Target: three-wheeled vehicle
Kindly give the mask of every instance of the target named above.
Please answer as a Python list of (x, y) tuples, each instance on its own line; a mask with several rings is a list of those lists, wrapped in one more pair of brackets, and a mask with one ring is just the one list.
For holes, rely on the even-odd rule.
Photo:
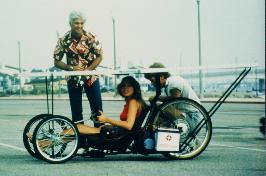
[[(26, 149), (32, 156), (46, 161), (52, 163), (62, 163), (67, 161), (76, 156), (77, 151), (80, 147), (79, 142), (81, 140), (85, 141), (85, 147), (89, 149), (88, 156), (95, 156), (95, 151), (100, 151), (105, 155), (137, 153), (146, 155), (155, 154), (161, 154), (166, 157), (172, 159), (191, 159), (201, 154), (206, 148), (211, 140), (212, 132), (212, 126), (211, 117), (217, 110), (231, 93), (248, 73), (251, 68), (245, 68), (231, 85), (208, 112), (201, 104), (186, 98), (175, 98), (162, 102), (157, 102), (161, 93), (161, 88), (159, 82), (159, 75), (156, 79), (156, 94), (154, 99), (150, 103), (142, 112), (139, 118), (137, 118), (132, 130), (119, 133), (111, 128), (103, 128), (99, 134), (84, 135), (80, 134), (76, 126), (76, 122), (72, 122), (69, 118), (59, 115), (53, 114), (53, 74), (51, 75), (52, 91), (52, 113), (49, 113), (48, 86), (47, 76), (46, 83), (47, 105), (48, 113), (44, 114), (40, 114), (32, 118), (25, 126), (23, 134), (23, 141)], [(31, 138), (28, 134), (32, 134)]]

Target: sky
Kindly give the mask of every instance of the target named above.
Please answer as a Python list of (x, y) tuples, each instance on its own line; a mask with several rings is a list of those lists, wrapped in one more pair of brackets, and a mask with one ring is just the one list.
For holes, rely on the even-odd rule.
[[(83, 11), (87, 18), (85, 25), (85, 29), (95, 34), (102, 43), (104, 52), (103, 66), (113, 67), (114, 60), (113, 33), (113, 27), (112, 18), (115, 18), (116, 40), (116, 54), (117, 64), (123, 68), (127, 67), (129, 61), (132, 65), (139, 65), (147, 67), (154, 62), (162, 62), (168, 67), (177, 67), (198, 66), (199, 59), (198, 52), (198, 37), (197, 4), (195, 0), (83, 0), (0, 0), (0, 21), (1, 25), (0, 30), (1, 35), (0, 50), (0, 64), (18, 66), (18, 40), (21, 44), (21, 62), (22, 68), (28, 69), (37, 68), (47, 68), (53, 66), (53, 51), (57, 41), (57, 32), (61, 36), (70, 29), (68, 21), (68, 15), (73, 10)], [(200, 0), (201, 45), (202, 59), (203, 66), (237, 64), (252, 64), (256, 63), (264, 67), (265, 63), (265, 0)]]

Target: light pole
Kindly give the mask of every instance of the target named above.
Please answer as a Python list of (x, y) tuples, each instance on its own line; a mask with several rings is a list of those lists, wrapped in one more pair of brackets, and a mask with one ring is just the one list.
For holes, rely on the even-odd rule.
[[(113, 47), (114, 51), (114, 69), (115, 71), (117, 67), (116, 62), (116, 40), (115, 25), (115, 21), (114, 17), (112, 17), (113, 31), (113, 43), (114, 49)], [(114, 86), (115, 89), (117, 85), (117, 78), (115, 74), (114, 79), (114, 84), (115, 88)]]
[[(58, 97), (61, 97), (61, 76), (57, 77), (59, 78), (58, 83), (58, 89), (59, 87), (58, 93)], [(57, 38), (59, 41), (60, 36), (58, 31), (56, 32)]]
[(202, 76), (203, 78), (202, 70), (202, 66), (201, 51), (201, 38), (200, 23), (200, 0), (197, 0), (198, 16), (198, 49), (199, 65), (199, 86), (200, 94), (200, 98), (203, 98), (203, 91), (202, 89), (203, 85)]
[[(258, 96), (258, 74), (257, 65), (256, 63), (255, 72), (255, 83), (256, 89), (255, 87), (256, 91), (256, 96)], [(257, 62), (256, 60), (255, 63)]]
[(20, 92), (19, 96), (21, 97), (22, 95), (22, 87), (21, 72), (22, 72), (21, 67), (21, 61), (20, 46), (20, 41), (17, 41), (18, 49), (18, 53), (19, 65), (19, 69), (20, 77), (19, 75), (20, 81)]

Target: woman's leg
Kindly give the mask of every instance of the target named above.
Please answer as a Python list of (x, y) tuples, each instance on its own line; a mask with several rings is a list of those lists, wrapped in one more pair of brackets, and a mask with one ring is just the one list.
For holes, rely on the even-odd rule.
[[(82, 124), (83, 123), (79, 123), (78, 125), (77, 123), (77, 127), (80, 134), (96, 134), (100, 133), (100, 130), (101, 128), (90, 127), (90, 126)], [(71, 127), (70, 129), (65, 129), (62, 133), (61, 135), (64, 136), (69, 135), (73, 135), (73, 131)]]
[(77, 127), (79, 131), (79, 133), (84, 134), (95, 134), (100, 133), (100, 128), (91, 127), (83, 124), (77, 124)]

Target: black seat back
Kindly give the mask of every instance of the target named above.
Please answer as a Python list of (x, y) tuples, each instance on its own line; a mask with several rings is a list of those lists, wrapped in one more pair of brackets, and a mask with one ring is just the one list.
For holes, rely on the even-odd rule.
[(137, 117), (131, 131), (136, 131), (140, 129), (145, 118), (150, 109), (151, 108), (147, 105), (146, 104), (143, 108), (139, 117)]

